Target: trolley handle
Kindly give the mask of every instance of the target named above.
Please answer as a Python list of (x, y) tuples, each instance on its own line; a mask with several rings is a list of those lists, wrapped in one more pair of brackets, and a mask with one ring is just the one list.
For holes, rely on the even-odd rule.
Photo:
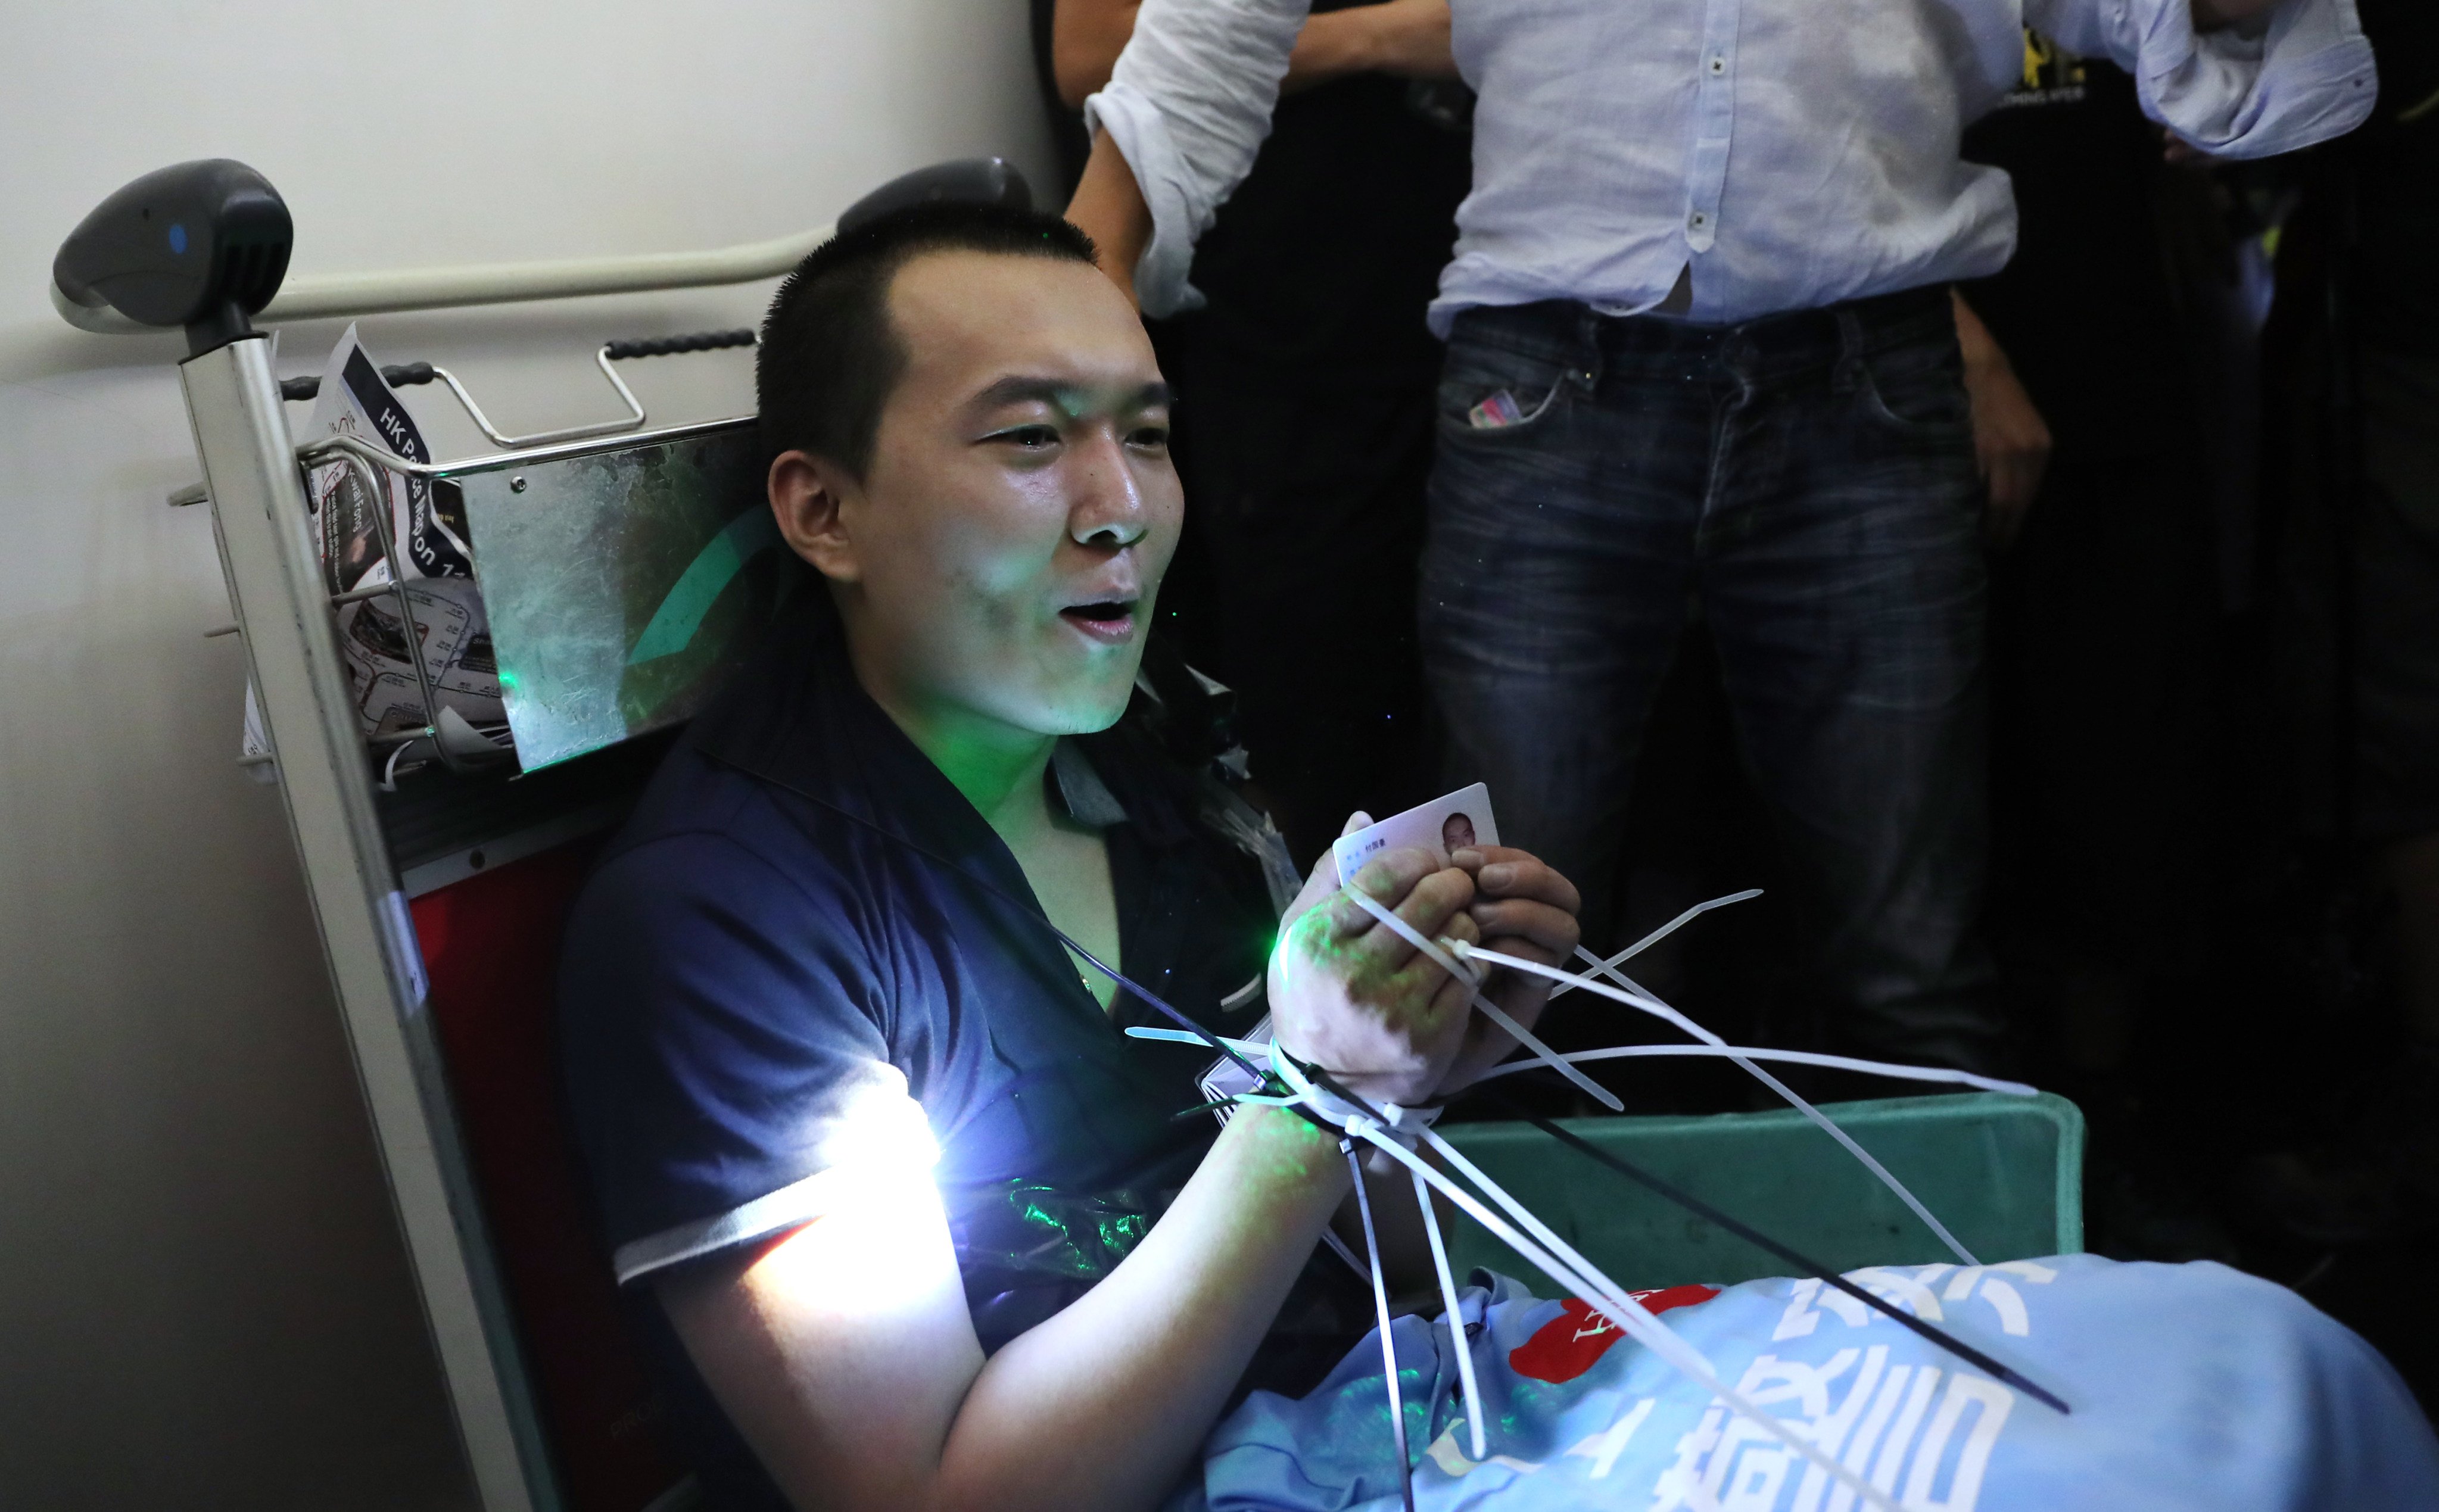
[(709, 331), (669, 337), (612, 341), (602, 348), (602, 356), (612, 362), (757, 346), (758, 338), (752, 329), (739, 329), (722, 331)]
[[(507, 436), (494, 425), (459, 378), (444, 367), (424, 362), (383, 366), (382, 377), (394, 387), (438, 382), (446, 385), (479, 429), (494, 443), (510, 451), (636, 430), (646, 423), (646, 410), (610, 365), (618, 361), (752, 347), (758, 341), (754, 329), (739, 329), (664, 337), (617, 340), (604, 344), (596, 352), (596, 365), (630, 413), (621, 418), (520, 436)], [(318, 397), (319, 377), (303, 377), (281, 382), (282, 399), (299, 402)]]
[[(405, 365), (386, 365), (381, 368), (382, 378), (392, 387), (419, 385), (432, 382), (441, 375), (430, 363), (418, 362)], [(294, 402), (309, 401), (318, 398), (320, 381), (318, 374), (282, 380), (279, 386), (282, 400)]]
[[(427, 362), (385, 365), (379, 371), (392, 388), (440, 382), (445, 384), (486, 436), (505, 449), (514, 450), (634, 430), (646, 423), (644, 408), (609, 365), (614, 362), (753, 347), (758, 344), (758, 334), (749, 328), (662, 337), (615, 340), (605, 344), (596, 353), (596, 363), (632, 412), (630, 418), (521, 436), (506, 436), (496, 429), (458, 378), (445, 368)], [(305, 403), (318, 398), (321, 380), (317, 374), (282, 379), (278, 386), (283, 400)], [(166, 501), (173, 507), (204, 503), (208, 493), (199, 482), (172, 491)]]

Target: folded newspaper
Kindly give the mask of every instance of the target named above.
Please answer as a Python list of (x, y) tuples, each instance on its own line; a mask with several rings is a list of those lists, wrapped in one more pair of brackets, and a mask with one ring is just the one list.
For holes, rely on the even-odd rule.
[[(514, 759), (492, 639), (481, 593), (474, 581), (469, 535), (457, 485), (378, 469), (382, 497), (372, 497), (360, 470), (339, 460), (314, 468), (308, 479), (308, 501), (315, 521), (326, 586), (332, 595), (398, 582), (403, 589), (424, 667), (419, 679), (396, 593), (342, 605), (335, 615), (351, 690), (364, 735), (396, 753), (390, 767), (433, 759), (439, 752), (432, 736), (400, 740), (408, 732), (436, 726), (438, 744), (460, 762), (497, 763)], [(421, 433), (350, 325), (328, 360), (303, 442), (343, 435), (367, 440), (410, 462), (432, 460)], [(252, 688), (248, 689), (245, 754), (266, 755)], [(428, 678), (433, 706), (426, 707), (422, 687)]]

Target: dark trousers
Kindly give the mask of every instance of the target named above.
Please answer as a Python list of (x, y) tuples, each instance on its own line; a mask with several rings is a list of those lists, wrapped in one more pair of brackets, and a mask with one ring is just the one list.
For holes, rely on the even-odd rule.
[(1893, 1058), (1978, 1066), (1992, 1060), (2001, 1028), (1978, 923), (1986, 870), (1985, 581), (1967, 400), (1946, 293), (1921, 291), (1725, 328), (1601, 316), (1567, 302), (1465, 311), (1456, 322), (1444, 371), (1419, 600), (1424, 664), (1446, 727), (1454, 778), (1487, 780), (1504, 838), (1535, 850), (1576, 880), (1587, 896), (1588, 941), (1604, 943), (1629, 787), (1651, 703), (1691, 613), (1708, 621), (1744, 760), (1770, 809), (1794, 886), (1826, 1019), (1837, 1041)]
[(2127, 434), (2151, 430), (2152, 450), (2109, 452), (2064, 434), (2020, 540), (1995, 569), (1993, 600), (1994, 801), (1993, 934), (2003, 959), (2046, 969), (2097, 970), (2146, 978), (2190, 976), (2207, 966), (2209, 902), (2239, 855), (2226, 811), (2231, 751), (2252, 742), (2227, 726), (2227, 661), (2216, 622), (2214, 542), (2204, 468), (2181, 417), (2126, 416)]

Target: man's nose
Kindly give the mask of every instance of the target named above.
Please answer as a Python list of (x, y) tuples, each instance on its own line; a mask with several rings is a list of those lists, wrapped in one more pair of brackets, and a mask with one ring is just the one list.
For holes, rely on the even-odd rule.
[(1120, 440), (1113, 432), (1097, 432), (1081, 452), (1076, 495), (1070, 505), (1070, 536), (1077, 543), (1096, 549), (1118, 550), (1136, 544), (1149, 532), (1144, 493)]

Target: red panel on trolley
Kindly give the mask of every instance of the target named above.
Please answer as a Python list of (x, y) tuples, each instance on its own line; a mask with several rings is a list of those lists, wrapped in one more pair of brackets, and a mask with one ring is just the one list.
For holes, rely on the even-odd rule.
[(601, 841), (597, 835), (481, 873), (415, 899), (412, 912), (430, 978), (430, 1000), (454, 1106), (571, 1512), (638, 1512), (684, 1474), (666, 1444), (659, 1405), (627, 1328), (608, 1256), (598, 1243), (561, 1096), (555, 1051), (555, 973), (565, 915)]

